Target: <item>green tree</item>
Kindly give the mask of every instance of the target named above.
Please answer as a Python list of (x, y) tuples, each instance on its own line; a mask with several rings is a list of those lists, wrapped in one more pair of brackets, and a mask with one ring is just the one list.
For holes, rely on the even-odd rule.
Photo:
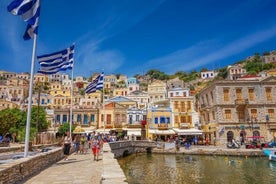
[(9, 132), (10, 133), (15, 133), (10, 131), (13, 127), (15, 130), (19, 129), (19, 124), (23, 116), (23, 112), (18, 109), (10, 109), (8, 108), (1, 111), (0, 112), (0, 134), (4, 135)]
[[(66, 122), (67, 123), (63, 123), (58, 129), (58, 131), (59, 135), (63, 135), (68, 131), (70, 131), (70, 123)], [(74, 131), (75, 127), (76, 126), (72, 125), (72, 133)]]

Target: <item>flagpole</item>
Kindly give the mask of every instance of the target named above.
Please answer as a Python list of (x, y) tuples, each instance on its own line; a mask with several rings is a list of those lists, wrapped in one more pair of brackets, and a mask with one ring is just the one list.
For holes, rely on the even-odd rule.
[(103, 85), (102, 97), (103, 111), (103, 117), (104, 125), (104, 129), (103, 133), (105, 134), (106, 123), (105, 119), (106, 120), (105, 108), (104, 95), (104, 82)]
[(24, 155), (25, 159), (28, 155), (29, 146), (30, 128), (31, 113), (32, 103), (33, 84), (34, 74), (34, 70), (36, 51), (37, 36), (38, 35), (34, 34), (33, 45), (32, 55), (31, 70), (30, 80), (29, 89), (28, 107), (27, 114), (27, 118), (26, 129), (25, 138)]
[(71, 101), (70, 106), (70, 119), (69, 117), (70, 121), (70, 138), (72, 135), (72, 110), (73, 96), (73, 86), (74, 88), (73, 79), (73, 68), (72, 66), (71, 79), (71, 89), (70, 96), (71, 100), (69, 101)]

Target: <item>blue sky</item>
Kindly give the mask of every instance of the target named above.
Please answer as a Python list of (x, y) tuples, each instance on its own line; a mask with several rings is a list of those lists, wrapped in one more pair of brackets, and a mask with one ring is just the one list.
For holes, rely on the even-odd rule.
[[(233, 0), (229, 1), (219, 0), (84, 0), (80, 1), (72, 0), (42, 0), (38, 39), (37, 44), (37, 56), (61, 50), (75, 43), (75, 55), (74, 76), (89, 76), (93, 73), (103, 71), (109, 74), (124, 74), (130, 77), (136, 74), (143, 74), (151, 69), (156, 69), (172, 75), (179, 70), (189, 72), (194, 69), (199, 70), (204, 67), (210, 70), (230, 65), (257, 52), (261, 54), (265, 51), (276, 50), (276, 0)], [(13, 0), (0, 0), (0, 15), (1, 19), (0, 30), (0, 70), (19, 72), (30, 72), (33, 40), (24, 41), (22, 37), (26, 27), (26, 23), (22, 19), (7, 12), (6, 7)], [(38, 68), (38, 62), (35, 62), (35, 72)]]

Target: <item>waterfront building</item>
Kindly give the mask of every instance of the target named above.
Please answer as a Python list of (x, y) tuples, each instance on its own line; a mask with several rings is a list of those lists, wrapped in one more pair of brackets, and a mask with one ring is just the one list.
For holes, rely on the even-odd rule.
[(149, 84), (148, 87), (149, 102), (151, 105), (155, 103), (155, 102), (162, 101), (167, 99), (167, 87), (166, 83), (159, 80), (155, 80), (155, 81)]
[(99, 128), (97, 131), (104, 133), (114, 132), (115, 133), (122, 133), (123, 129), (123, 128), (127, 123), (127, 118), (126, 116), (128, 107), (120, 104), (116, 102), (111, 101), (107, 101), (103, 104), (105, 104), (104, 108), (101, 108), (100, 110), (99, 123)]
[(149, 100), (148, 93), (146, 92), (141, 91), (137, 90), (138, 91), (134, 91), (128, 94), (126, 97), (132, 100), (137, 102), (137, 108), (142, 109), (147, 108), (148, 106)]
[(190, 90), (186, 88), (175, 88), (168, 91), (168, 97), (170, 104), (170, 108), (172, 109), (172, 113), (171, 117), (172, 121), (172, 129), (179, 135), (201, 135), (203, 132), (198, 130), (198, 117), (197, 119), (198, 114), (195, 110), (194, 105), (195, 107), (195, 100), (194, 96), (190, 96)]
[(173, 129), (171, 118), (172, 111), (169, 100), (167, 99), (168, 100), (159, 101), (154, 103), (153, 106), (149, 107), (147, 113), (147, 137), (153, 140), (157, 138), (165, 141), (175, 134), (175, 132)]
[(217, 136), (217, 141), (222, 144), (225, 144), (233, 139), (245, 139), (246, 136), (264, 136), (267, 142), (276, 136), (276, 119), (275, 115), (276, 107), (275, 108), (276, 100), (276, 95), (271, 95), (276, 93), (276, 76), (271, 76), (266, 78), (256, 78), (253, 80), (242, 80), (228, 81), (230, 80), (215, 81), (198, 94), (198, 99), (200, 114), (200, 119), (204, 133), (209, 136), (210, 140)]
[[(99, 120), (98, 121), (99, 113), (99, 109), (97, 108), (89, 108), (84, 107), (80, 108), (78, 107), (74, 107), (72, 110), (72, 124), (76, 126), (81, 126), (85, 131), (86, 132), (91, 132), (97, 129)], [(54, 127), (57, 127), (63, 124), (64, 123), (69, 123), (70, 121), (70, 107), (65, 107), (67, 108), (59, 108), (61, 109), (55, 108), (54, 111)]]
[(138, 140), (136, 139), (141, 139), (142, 121), (146, 121), (147, 119), (147, 109), (140, 109), (136, 107), (131, 107), (127, 109), (127, 123), (123, 130), (125, 130), (129, 139)]

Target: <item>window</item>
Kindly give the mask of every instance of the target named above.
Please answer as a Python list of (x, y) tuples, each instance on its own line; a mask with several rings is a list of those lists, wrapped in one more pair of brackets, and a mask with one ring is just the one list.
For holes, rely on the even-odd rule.
[(176, 100), (174, 103), (174, 108), (177, 109), (178, 109), (178, 102)]
[(241, 100), (242, 98), (242, 90), (240, 89), (236, 89), (236, 96), (237, 100)]
[(180, 121), (181, 123), (185, 123), (185, 117), (184, 116), (180, 116)]
[(131, 115), (129, 115), (129, 124), (132, 124), (133, 120), (133, 116)]
[(62, 121), (63, 123), (67, 122), (67, 115), (63, 115), (63, 120)]
[(60, 120), (60, 115), (56, 115), (56, 122), (58, 122), (59, 124)]
[(227, 102), (229, 101), (229, 89), (224, 89), (223, 92), (224, 97), (224, 101)]
[(265, 88), (266, 96), (267, 100), (270, 101), (272, 100), (271, 89), (272, 88)]
[(185, 102), (181, 102), (181, 112), (184, 112), (185, 110)]
[(165, 123), (165, 117), (160, 117), (160, 123), (163, 124)]
[(255, 99), (255, 96), (254, 89), (250, 88), (252, 89), (248, 89), (249, 96), (249, 100), (252, 101), (256, 100)]
[(187, 110), (191, 110), (191, 101), (188, 101), (187, 104)]
[(154, 120), (155, 124), (158, 124), (158, 117), (155, 117)]
[(251, 118), (253, 119), (257, 117), (257, 109), (251, 109)]
[(231, 110), (225, 110), (225, 119), (229, 120), (230, 118), (231, 120)]
[(95, 121), (95, 115), (93, 114), (94, 115), (90, 115), (90, 121), (93, 122)]
[(268, 113), (269, 119), (270, 120), (274, 119), (274, 109), (268, 109)]
[(245, 115), (244, 110), (238, 110), (237, 114), (238, 112), (238, 119), (240, 120), (244, 120), (245, 116), (244, 113)]
[(179, 117), (178, 116), (174, 116), (174, 118), (175, 124), (179, 124)]
[(88, 123), (88, 117), (85, 113), (84, 118), (84, 120), (83, 124), (87, 125)]
[(107, 114), (107, 124), (111, 124), (111, 115), (109, 114)]
[(78, 114), (77, 117), (77, 122), (81, 122), (81, 114)]

